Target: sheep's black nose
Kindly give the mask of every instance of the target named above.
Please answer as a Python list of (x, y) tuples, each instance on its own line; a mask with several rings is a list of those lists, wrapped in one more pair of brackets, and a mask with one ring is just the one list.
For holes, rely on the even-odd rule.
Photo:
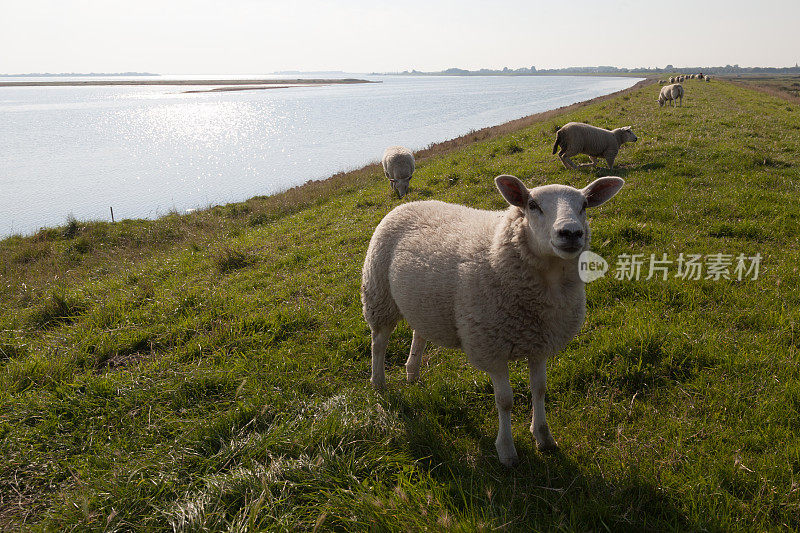
[(557, 231), (558, 237), (567, 240), (576, 240), (581, 238), (584, 234), (583, 230), (576, 230), (572, 231), (568, 229), (561, 229)]

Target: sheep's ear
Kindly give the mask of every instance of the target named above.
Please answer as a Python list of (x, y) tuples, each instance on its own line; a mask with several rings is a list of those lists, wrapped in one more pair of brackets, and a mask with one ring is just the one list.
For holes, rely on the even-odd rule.
[(507, 202), (512, 205), (517, 207), (524, 208), (528, 202), (529, 194), (527, 187), (517, 177), (510, 175), (500, 175), (495, 178), (495, 182), (498, 189)]
[(610, 176), (600, 178), (594, 181), (583, 189), (581, 191), (587, 200), (587, 207), (595, 207), (604, 203), (613, 197), (621, 188), (625, 184), (624, 180), (618, 177)]

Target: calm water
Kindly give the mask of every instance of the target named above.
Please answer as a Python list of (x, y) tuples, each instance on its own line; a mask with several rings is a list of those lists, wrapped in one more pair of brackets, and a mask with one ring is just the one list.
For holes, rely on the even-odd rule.
[(79, 219), (109, 219), (109, 205), (117, 218), (157, 217), (173, 209), (180, 211), (275, 193), (313, 179), (319, 179), (378, 160), (385, 146), (398, 143), (415, 150), (481, 128), (626, 88), (639, 81), (632, 78), (586, 77), (445, 77), (357, 76), (383, 83), (231, 92), (183, 94), (185, 90), (204, 88), (191, 86), (56, 87), (0, 88), (0, 237), (14, 233), (29, 234), (44, 226), (61, 225), (70, 213)]

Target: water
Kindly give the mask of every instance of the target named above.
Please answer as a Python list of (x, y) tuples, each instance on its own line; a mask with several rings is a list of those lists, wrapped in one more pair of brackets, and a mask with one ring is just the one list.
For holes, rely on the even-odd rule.
[(626, 88), (639, 81), (633, 78), (591, 77), (450, 77), (358, 76), (383, 83), (226, 92), (182, 93), (187, 90), (210, 88), (193, 86), (26, 87), (0, 87), (0, 237), (14, 233), (29, 234), (44, 226), (63, 225), (70, 214), (81, 220), (110, 218), (109, 207), (113, 205), (115, 218), (153, 218), (173, 210), (181, 211), (276, 193), (312, 179), (319, 179), (378, 160), (385, 146), (398, 143), (415, 150), (477, 129)]

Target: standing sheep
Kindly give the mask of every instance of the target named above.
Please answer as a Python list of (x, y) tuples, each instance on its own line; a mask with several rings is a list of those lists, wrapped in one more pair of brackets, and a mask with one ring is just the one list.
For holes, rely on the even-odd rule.
[(606, 160), (609, 168), (613, 167), (614, 160), (622, 144), (629, 142), (636, 142), (637, 138), (629, 126), (615, 129), (611, 131), (582, 123), (570, 122), (558, 130), (552, 154), (555, 154), (559, 146), (561, 147), (558, 156), (565, 168), (577, 169), (578, 167), (570, 158), (578, 154), (585, 154), (589, 156), (592, 162), (585, 165), (596, 166), (600, 157)]
[(422, 354), (427, 340), (444, 347), (461, 348), (473, 366), (490, 374), (500, 422), (495, 444), (501, 462), (509, 467), (517, 462), (510, 421), (513, 396), (509, 380), (508, 361), (527, 358), (533, 406), (531, 430), (541, 451), (557, 448), (545, 416), (546, 360), (560, 351), (578, 333), (584, 320), (586, 305), (584, 284), (578, 273), (578, 257), (589, 245), (590, 233), (585, 210), (603, 204), (617, 193), (625, 182), (617, 177), (600, 177), (582, 190), (562, 185), (545, 185), (530, 190), (515, 176), (503, 175), (495, 179), (496, 186), (511, 206), (504, 211), (485, 211), (437, 201), (412, 202), (395, 208), (382, 219), (372, 236), (363, 267), (361, 293), (364, 316), (372, 331), (372, 384), (377, 388), (385, 388), (385, 353), (389, 338), (399, 320), (403, 317), (414, 331), (406, 368), (408, 382), (418, 380)]
[(658, 99), (659, 106), (663, 107), (667, 102), (671, 102), (673, 107), (675, 106), (675, 100), (679, 100), (682, 108), (682, 100), (684, 93), (683, 85), (678, 84), (674, 84), (663, 87), (660, 92)]
[(382, 164), (385, 175), (389, 180), (391, 188), (397, 193), (398, 198), (402, 198), (408, 191), (410, 180), (415, 169), (415, 161), (412, 152), (406, 148), (401, 146), (392, 146), (386, 149), (382, 157)]
[(669, 78), (669, 83), (671, 84), (675, 83), (676, 79), (673, 75), (672, 77)]

